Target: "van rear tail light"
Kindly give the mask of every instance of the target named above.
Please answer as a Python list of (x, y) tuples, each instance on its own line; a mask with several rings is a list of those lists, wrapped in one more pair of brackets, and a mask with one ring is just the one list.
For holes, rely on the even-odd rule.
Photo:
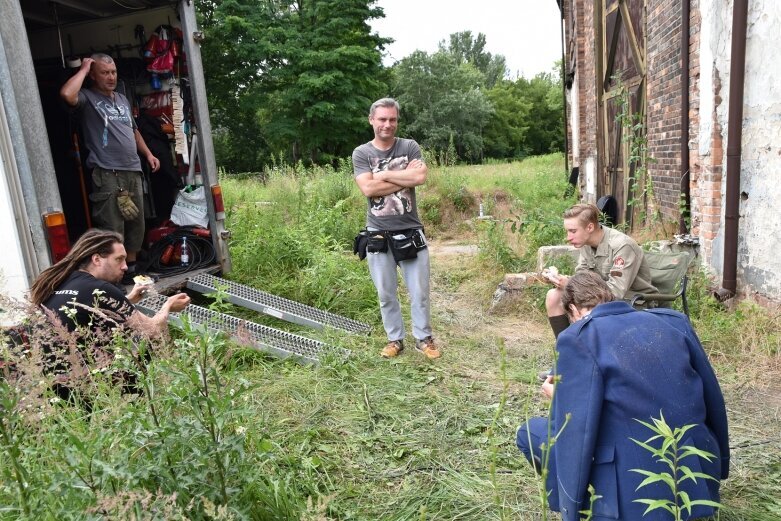
[(221, 188), (219, 185), (212, 185), (211, 189), (214, 205), (215, 212), (215, 216), (216, 220), (225, 220), (225, 212), (224, 205)]
[(70, 249), (70, 245), (64, 212), (50, 212), (43, 215), (44, 223), (46, 228), (48, 240), (50, 246), (53, 263), (60, 261), (66, 256)]

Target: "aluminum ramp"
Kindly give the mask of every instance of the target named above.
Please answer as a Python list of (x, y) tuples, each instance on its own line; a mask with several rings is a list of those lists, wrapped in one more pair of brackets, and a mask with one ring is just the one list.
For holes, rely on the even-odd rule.
[(372, 330), (370, 325), (324, 311), (317, 308), (261, 291), (251, 287), (205, 273), (187, 279), (187, 288), (205, 294), (215, 293), (219, 288), (227, 294), (227, 301), (233, 304), (266, 314), (293, 323), (314, 328), (321, 329), (327, 326), (351, 333), (368, 333)]
[[(169, 323), (180, 328), (184, 326), (183, 315), (187, 316), (192, 326), (229, 334), (233, 339), (242, 344), (250, 344), (258, 350), (282, 359), (291, 357), (303, 365), (318, 364), (323, 354), (330, 353), (342, 358), (347, 358), (350, 354), (349, 350), (331, 346), (322, 342), (292, 334), (259, 324), (190, 304), (183, 312), (169, 314)], [(162, 307), (168, 297), (157, 295), (143, 300), (136, 305), (137, 309), (150, 315), (157, 313)]]

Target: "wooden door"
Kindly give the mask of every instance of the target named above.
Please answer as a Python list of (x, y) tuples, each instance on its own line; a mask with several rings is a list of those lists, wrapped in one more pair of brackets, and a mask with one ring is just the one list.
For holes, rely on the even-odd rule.
[(598, 105), (598, 144), (600, 153), (598, 195), (613, 195), (619, 204), (619, 223), (632, 224), (632, 209), (626, 204), (631, 198), (630, 190), (633, 173), (629, 163), (628, 151), (623, 127), (617, 119), (621, 109), (619, 96), (621, 87), (625, 88), (630, 96), (628, 105), (633, 113), (640, 114), (643, 122), (645, 117), (646, 53), (645, 23), (646, 9), (645, 0), (595, 0), (597, 15), (595, 19), (598, 49), (596, 66)]

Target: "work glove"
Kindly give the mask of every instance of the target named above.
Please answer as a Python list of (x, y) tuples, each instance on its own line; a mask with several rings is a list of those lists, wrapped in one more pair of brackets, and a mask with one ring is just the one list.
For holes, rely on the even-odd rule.
[(139, 209), (133, 201), (130, 192), (121, 188), (117, 193), (117, 203), (121, 214), (126, 221), (135, 219), (139, 214)]

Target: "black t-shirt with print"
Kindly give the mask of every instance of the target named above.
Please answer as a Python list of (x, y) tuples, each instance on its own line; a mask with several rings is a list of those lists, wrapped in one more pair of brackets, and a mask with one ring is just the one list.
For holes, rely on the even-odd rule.
[[(126, 297), (120, 288), (108, 282), (95, 278), (91, 274), (81, 271), (76, 271), (69, 276), (53, 293), (43, 304), (48, 309), (55, 312), (64, 325), (72, 332), (79, 326), (87, 327), (94, 331), (104, 328), (110, 328), (117, 324), (123, 324), (132, 314), (135, 309), (133, 305)], [(93, 311), (87, 308), (95, 308), (99, 311)]]

